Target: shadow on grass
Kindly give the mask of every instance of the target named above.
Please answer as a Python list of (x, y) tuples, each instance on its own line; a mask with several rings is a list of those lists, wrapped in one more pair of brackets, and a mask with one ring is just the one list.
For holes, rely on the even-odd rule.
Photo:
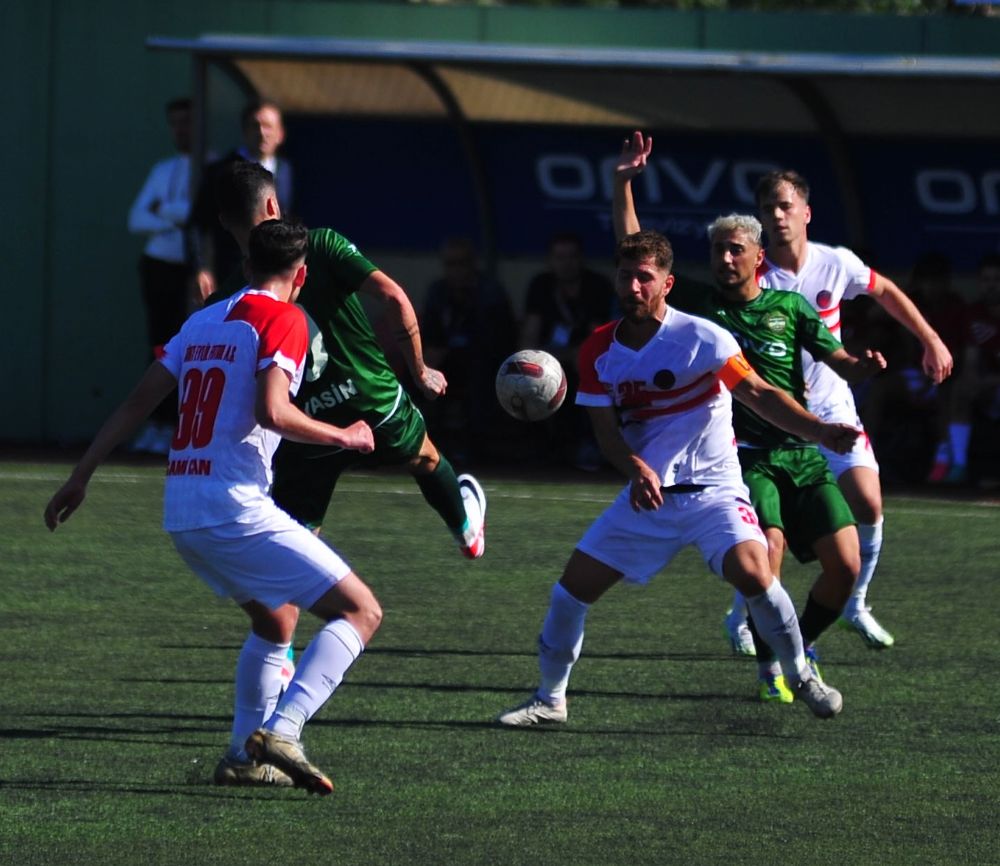
[(120, 783), (81, 779), (62, 779), (49, 781), (0, 779), (0, 789), (8, 791), (50, 791), (64, 794), (72, 792), (78, 794), (104, 794), (111, 793), (145, 795), (179, 796), (219, 800), (250, 800), (294, 796), (309, 797), (304, 790), (264, 788), (239, 788), (214, 786), (209, 775), (203, 778), (199, 775), (172, 786), (156, 785), (144, 785), (131, 782)]
[[(365, 649), (365, 656), (446, 657), (528, 658), (537, 658), (537, 650), (467, 649), (436, 649), (420, 647), (386, 647), (377, 645)], [(665, 662), (716, 662), (729, 659), (744, 661), (722, 650), (718, 652), (638, 652), (634, 651), (603, 653), (586, 652), (586, 658), (597, 660), (652, 661)], [(192, 644), (162, 644), (159, 648), (167, 650), (213, 650), (231, 652), (237, 655), (242, 647), (238, 645)], [(183, 682), (196, 680), (155, 680), (162, 682)], [(153, 680), (124, 680), (138, 682), (148, 682)], [(206, 680), (203, 682), (220, 682), (217, 680)]]

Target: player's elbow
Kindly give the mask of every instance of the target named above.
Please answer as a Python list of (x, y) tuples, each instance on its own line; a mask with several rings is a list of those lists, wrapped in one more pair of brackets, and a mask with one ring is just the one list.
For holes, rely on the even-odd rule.
[(262, 428), (281, 433), (284, 428), (285, 413), (284, 407), (275, 401), (266, 399), (257, 401), (255, 408), (255, 420)]

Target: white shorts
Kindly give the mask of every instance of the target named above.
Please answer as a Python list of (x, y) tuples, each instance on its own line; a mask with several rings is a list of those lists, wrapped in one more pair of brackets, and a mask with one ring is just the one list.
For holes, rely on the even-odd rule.
[(220, 526), (170, 533), (176, 548), (189, 567), (218, 595), (232, 597), (239, 605), (254, 599), (273, 610), (288, 602), (307, 610), (330, 589), (351, 572), (350, 567), (338, 554), (311, 532), (275, 506), (272, 515), (252, 525), (229, 523)]
[(594, 522), (577, 545), (578, 550), (622, 573), (626, 580), (645, 584), (661, 569), (670, 563), (680, 550), (690, 544), (696, 545), (709, 568), (721, 578), (724, 557), (736, 544), (747, 541), (757, 542), (766, 548), (766, 541), (750, 502), (748, 489), (742, 485), (708, 487), (699, 493), (665, 494), (663, 505), (655, 511), (634, 512), (629, 502), (629, 487), (625, 488), (608, 508)]
[(838, 454), (820, 445), (819, 449), (827, 461), (830, 469), (835, 478), (839, 478), (847, 470), (855, 468), (867, 468), (879, 473), (879, 467), (869, 438), (864, 429), (852, 399), (835, 402), (827, 406), (820, 407), (819, 411), (813, 410), (820, 419), (828, 423), (844, 423), (863, 430), (851, 450), (845, 454)]

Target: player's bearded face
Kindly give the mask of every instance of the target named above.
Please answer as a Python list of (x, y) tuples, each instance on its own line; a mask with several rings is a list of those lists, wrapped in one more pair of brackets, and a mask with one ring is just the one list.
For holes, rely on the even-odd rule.
[(776, 185), (774, 189), (760, 200), (760, 218), (768, 237), (768, 242), (773, 245), (783, 245), (792, 243), (802, 237), (811, 218), (811, 211), (809, 205), (791, 183), (783, 181)]
[(621, 259), (616, 274), (616, 287), (623, 312), (627, 320), (638, 323), (653, 319), (662, 320), (666, 306), (666, 296), (673, 284), (674, 278), (669, 272), (657, 266), (655, 260), (651, 257), (640, 261)]

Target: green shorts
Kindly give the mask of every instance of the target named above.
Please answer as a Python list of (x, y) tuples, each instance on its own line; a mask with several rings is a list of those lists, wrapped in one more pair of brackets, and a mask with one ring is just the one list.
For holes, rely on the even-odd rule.
[(348, 468), (403, 464), (416, 456), (422, 447), (427, 430), (423, 415), (404, 391), (397, 409), (389, 418), (372, 424), (375, 448), (371, 454), (361, 454), (355, 451), (331, 449), (323, 446), (307, 445), (284, 440), (275, 454), (272, 496), (277, 505), (299, 522), (311, 529), (321, 526), (340, 475)]
[(743, 475), (762, 528), (780, 528), (784, 533), (788, 546), (797, 560), (804, 563), (817, 559), (812, 547), (818, 540), (857, 523), (822, 454), (814, 447), (801, 448), (740, 449), (739, 454)]

